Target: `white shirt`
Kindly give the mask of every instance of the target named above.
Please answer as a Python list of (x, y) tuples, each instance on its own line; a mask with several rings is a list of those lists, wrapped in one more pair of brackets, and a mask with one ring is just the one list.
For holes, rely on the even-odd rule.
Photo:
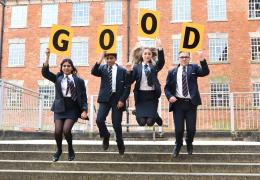
[[(140, 90), (146, 91), (155, 90), (154, 86), (150, 87), (152, 86), (148, 86), (148, 83), (147, 78), (145, 73), (144, 68), (145, 63), (143, 61), (142, 63), (142, 76), (140, 84)], [(148, 65), (148, 69), (150, 69), (151, 70), (149, 66), (149, 63)]]
[[(176, 92), (176, 96), (180, 98), (191, 98), (190, 95), (189, 90), (188, 92), (188, 96), (184, 97), (182, 93), (182, 76), (183, 66), (180, 65), (178, 68), (177, 77), (177, 85)], [(186, 73), (187, 71), (187, 65), (186, 67)], [(188, 80), (187, 81), (188, 83)], [(187, 85), (188, 87), (188, 84)]]
[[(66, 96), (67, 86), (67, 80), (66, 76), (68, 76), (64, 74), (64, 76), (61, 82), (61, 87), (63, 96), (66, 97), (71, 97), (71, 93), (69, 88), (69, 90), (67, 95)], [(73, 82), (75, 87), (75, 83), (72, 75), (71, 73), (70, 75), (68, 75), (69, 80)]]
[[(116, 92), (116, 84), (117, 70), (117, 66), (115, 63), (112, 67), (112, 92)], [(109, 67), (108, 68), (109, 70)]]

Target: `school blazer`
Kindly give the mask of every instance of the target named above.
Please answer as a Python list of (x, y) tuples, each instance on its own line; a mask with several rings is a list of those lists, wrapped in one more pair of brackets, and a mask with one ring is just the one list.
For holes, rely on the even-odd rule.
[[(202, 61), (200, 61), (201, 67), (199, 65), (195, 64), (188, 64), (187, 69), (187, 76), (188, 86), (192, 104), (197, 105), (201, 105), (201, 99), (198, 87), (197, 78), (207, 76), (210, 72), (206, 60)], [(177, 97), (176, 96), (177, 82), (177, 75), (178, 69), (180, 65), (177, 66), (177, 67), (169, 71), (167, 77), (166, 84), (164, 88), (165, 94), (168, 100), (173, 96)], [(175, 103), (170, 103), (169, 107), (169, 111), (173, 111)]]
[[(65, 110), (64, 98), (62, 93), (61, 84), (62, 79), (64, 76), (65, 75), (61, 72), (57, 72), (59, 73), (55, 74), (49, 71), (49, 66), (45, 67), (44, 65), (42, 68), (42, 76), (49, 80), (55, 84), (55, 99), (52, 106), (51, 110), (58, 113), (60, 112), (64, 112)], [(85, 83), (83, 79), (80, 78), (75, 75), (72, 75), (73, 77), (76, 89), (77, 97), (77, 104), (81, 111), (88, 111), (87, 99)]]

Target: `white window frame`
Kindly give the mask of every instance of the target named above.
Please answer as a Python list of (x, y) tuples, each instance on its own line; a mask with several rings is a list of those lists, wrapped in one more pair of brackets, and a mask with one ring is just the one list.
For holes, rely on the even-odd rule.
[[(51, 108), (52, 105), (55, 98), (55, 87), (54, 83), (53, 83), (50, 81), (45, 79), (43, 80), (38, 80), (38, 91), (41, 96), (41, 97), (43, 101), (42, 100), (43, 105), (42, 103), (44, 109), (48, 109)], [(52, 94), (48, 93), (44, 94), (40, 92), (40, 88), (42, 88), (45, 87), (47, 88), (46, 91), (53, 91), (53, 93)]]
[[(123, 23), (122, 20), (122, 0), (106, 0), (104, 4), (105, 7), (103, 8), (105, 9), (104, 14), (104, 24), (106, 25), (119, 24), (119, 25)], [(117, 9), (118, 8), (120, 12), (118, 13), (120, 14), (115, 14), (113, 17), (111, 13), (112, 11), (112, 7), (116, 5), (117, 7), (118, 5)], [(113, 11), (115, 11), (114, 9)], [(116, 4), (113, 4), (114, 3)], [(119, 18), (116, 18), (117, 17)]]
[[(255, 8), (256, 7), (255, 0), (253, 1), (255, 2), (251, 2), (254, 4), (250, 4), (250, 0), (248, 0), (248, 19), (251, 20), (259, 20), (260, 18), (260, 6), (259, 4), (259, 9), (256, 10)], [(255, 13), (255, 16), (256, 16), (256, 12), (255, 11), (257, 11), (258, 14), (259, 12), (259, 17), (252, 17), (250, 17), (251, 12), (254, 13)], [(251, 6), (253, 9), (250, 9)], [(260, 0), (256, 0), (258, 1)]]
[(156, 10), (156, 0), (138, 0), (138, 10), (142, 8), (152, 10)]
[[(42, 66), (45, 61), (46, 56), (45, 53), (46, 49), (48, 46), (49, 38), (41, 38), (40, 41), (39, 57), (39, 67), (43, 67)], [(56, 54), (52, 54), (51, 52), (49, 60), (49, 66), (57, 66), (56, 61), (57, 60), (57, 56)]]
[(27, 11), (28, 7), (26, 6), (11, 6), (11, 28), (25, 28), (27, 25)]
[[(71, 26), (88, 26), (89, 24), (89, 19), (90, 11), (89, 13), (90, 8), (89, 7), (89, 3), (87, 2), (74, 2), (72, 5), (72, 15)], [(76, 22), (80, 19), (82, 20), (81, 16), (80, 15), (80, 14), (84, 14), (83, 17), (85, 17), (84, 21)]]
[(148, 38), (142, 38), (138, 37), (138, 42), (139, 46), (148, 47), (154, 47), (155, 49), (156, 45), (156, 40)]
[[(229, 56), (228, 48), (229, 50), (228, 41), (228, 34), (224, 33), (211, 33), (209, 34), (208, 34), (209, 58), (209, 62), (212, 63), (227, 63), (229, 60), (228, 56)], [(226, 43), (226, 49), (222, 49), (222, 54), (218, 55), (218, 61), (216, 58), (218, 50), (222, 47), (223, 43)], [(226, 59), (222, 57), (223, 51), (226, 51)], [(213, 42), (215, 45), (213, 46), (214, 48), (214, 52), (211, 51), (211, 48)], [(216, 42), (218, 46), (216, 46)], [(215, 57), (214, 58), (214, 59), (211, 58)]]
[[(9, 50), (8, 63), (8, 67), (24, 67), (25, 55), (25, 39), (9, 39)], [(11, 49), (16, 47), (14, 46), (17, 46), (16, 49)], [(16, 55), (15, 52), (16, 52), (17, 52)], [(18, 53), (19, 53), (18, 56), (17, 53)]]
[(58, 4), (44, 4), (42, 5), (41, 16), (41, 27), (50, 27), (54, 24), (58, 24)]
[(208, 6), (208, 21), (227, 21), (227, 11), (226, 0), (207, 0)]
[(260, 107), (260, 82), (258, 83), (253, 83), (253, 98), (252, 103), (253, 107)]
[[(172, 64), (179, 64), (179, 60), (178, 56), (179, 58), (180, 44), (181, 38), (181, 34), (174, 34), (176, 35), (172, 35)], [(178, 46), (177, 49), (175, 45), (176, 41), (178, 41), (177, 44), (178, 42)]]
[(122, 65), (123, 61), (122, 63), (123, 59), (122, 61), (123, 49), (123, 41), (122, 36), (117, 36), (116, 42), (117, 40), (116, 44), (116, 48), (117, 58), (117, 64)]
[[(88, 61), (89, 53), (89, 42), (87, 37), (75, 37), (74, 39), (73, 37), (72, 43), (71, 54), (71, 58), (75, 66), (89, 66), (89, 59)], [(86, 62), (82, 60), (81, 59), (78, 63), (77, 58), (73, 57), (75, 56), (78, 57), (78, 55), (73, 55), (74, 51), (73, 46), (74, 48), (75, 43), (83, 43), (86, 42)], [(83, 50), (82, 52), (84, 52)]]
[[(175, 23), (186, 22), (190, 22), (192, 21), (191, 16), (191, 1), (189, 0), (172, 0), (172, 21), (170, 22)], [(180, 14), (180, 12), (185, 12), (182, 10), (186, 10), (185, 13), (186, 14)], [(175, 14), (175, 9), (178, 12), (176, 13)], [(177, 18), (176, 16), (177, 14)]]
[[(251, 56), (251, 62), (260, 62), (260, 32), (249, 32), (250, 40)], [(253, 60), (253, 55), (254, 53), (258, 54), (256, 55), (257, 59)], [(253, 45), (252, 43), (254, 43), (251, 41), (256, 39), (257, 41), (257, 43)], [(252, 52), (255, 50), (256, 48), (256, 52)], [(255, 48), (252, 47), (254, 46)]]
[[(228, 83), (217, 83), (211, 82), (210, 86), (211, 96), (211, 106), (214, 107), (219, 107), (228, 108), (230, 106), (229, 97), (230, 92), (230, 88)], [(215, 89), (212, 90), (212, 86), (215, 86)], [(220, 89), (220, 91), (218, 91), (214, 90), (217, 89)], [(226, 88), (227, 90), (227, 91), (225, 90)]]
[(14, 85), (11, 85), (7, 84), (6, 101), (6, 105), (4, 105), (8, 108), (15, 109), (13, 108), (18, 109), (22, 108), (22, 101), (23, 89), (23, 85), (24, 81), (22, 80), (7, 80), (7, 82), (12, 84)]

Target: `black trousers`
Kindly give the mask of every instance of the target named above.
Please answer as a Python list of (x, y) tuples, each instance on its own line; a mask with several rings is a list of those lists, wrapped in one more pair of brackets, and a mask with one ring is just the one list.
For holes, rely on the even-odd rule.
[(187, 133), (186, 138), (186, 143), (188, 144), (192, 144), (196, 131), (196, 122), (197, 106), (192, 104), (190, 100), (184, 99), (178, 99), (175, 103), (174, 107), (173, 114), (175, 129), (176, 142), (175, 143), (176, 145), (181, 146), (183, 145), (184, 123), (185, 121), (186, 123), (186, 129)]
[(117, 99), (114, 94), (110, 97), (110, 101), (107, 103), (99, 103), (99, 110), (98, 110), (96, 122), (99, 129), (100, 137), (108, 137), (109, 135), (109, 133), (107, 127), (105, 123), (106, 118), (111, 108), (112, 110), (112, 122), (114, 130), (116, 134), (117, 141), (122, 141), (122, 126), (121, 126), (123, 110), (121, 109), (117, 109)]

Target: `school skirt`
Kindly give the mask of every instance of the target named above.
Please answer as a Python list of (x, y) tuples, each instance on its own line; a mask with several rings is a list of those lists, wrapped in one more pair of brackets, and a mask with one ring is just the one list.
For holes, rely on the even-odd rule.
[(64, 97), (65, 111), (66, 112), (58, 113), (54, 113), (54, 120), (60, 120), (71, 119), (77, 121), (77, 120), (80, 116), (80, 109), (77, 103), (78, 102), (73, 101), (70, 97)]
[(157, 97), (156, 99), (156, 96), (155, 91), (145, 91), (139, 90), (138, 93), (138, 103), (136, 105), (136, 118), (140, 118), (145, 117), (155, 118), (157, 114), (158, 102), (159, 102)]

